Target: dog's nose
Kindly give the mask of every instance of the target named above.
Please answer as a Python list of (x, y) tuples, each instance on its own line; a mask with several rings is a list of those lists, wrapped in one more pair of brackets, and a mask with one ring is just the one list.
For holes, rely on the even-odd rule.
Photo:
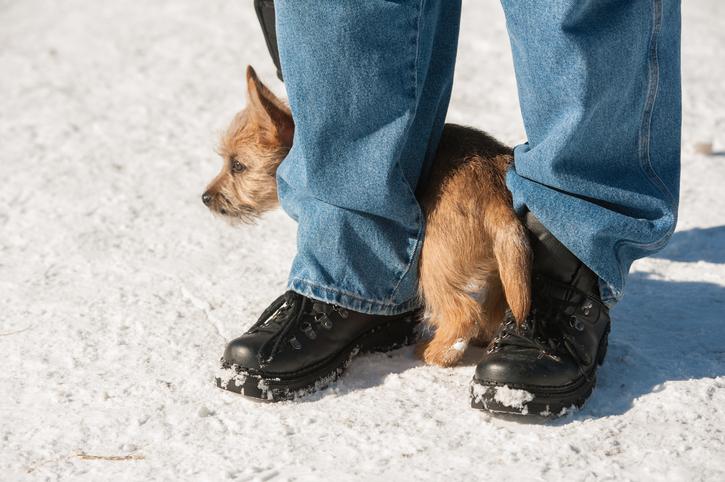
[(201, 197), (204, 204), (204, 205), (209, 206), (210, 202), (211, 203), (213, 196), (207, 191), (208, 192), (204, 192)]

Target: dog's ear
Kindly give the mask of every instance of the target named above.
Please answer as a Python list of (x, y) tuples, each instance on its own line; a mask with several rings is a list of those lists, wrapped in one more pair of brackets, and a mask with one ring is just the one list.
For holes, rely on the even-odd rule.
[(276, 135), (278, 142), (283, 146), (291, 148), (294, 131), (294, 124), (289, 107), (261, 82), (253, 68), (248, 65), (246, 73), (247, 87), (251, 114), (266, 128)]

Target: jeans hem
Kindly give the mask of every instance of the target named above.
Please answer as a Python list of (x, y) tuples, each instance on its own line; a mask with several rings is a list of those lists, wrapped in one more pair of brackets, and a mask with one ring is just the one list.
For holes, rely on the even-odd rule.
[(320, 285), (311, 281), (299, 278), (291, 278), (288, 283), (288, 288), (300, 294), (316, 300), (337, 305), (356, 312), (374, 315), (398, 315), (419, 308), (421, 303), (417, 296), (398, 304), (365, 298), (355, 294), (329, 287)]
[(614, 307), (621, 299), (623, 295), (622, 291), (617, 289), (616, 287), (600, 277), (599, 280), (599, 286), (600, 296), (603, 303), (610, 309)]

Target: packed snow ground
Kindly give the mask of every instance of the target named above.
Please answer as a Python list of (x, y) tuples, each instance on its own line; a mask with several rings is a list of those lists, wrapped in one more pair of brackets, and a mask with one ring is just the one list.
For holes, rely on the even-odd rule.
[[(214, 153), (217, 134), (243, 102), (243, 67), (252, 62), (265, 80), (274, 75), (249, 1), (165, 0), (92, 1), (4, 0), (0, 2), (0, 443), (0, 480), (168, 480), (273, 479), (522, 480), (725, 480), (725, 151), (725, 4), (719, 0), (684, 1), (684, 116), (682, 206), (678, 233), (658, 257), (636, 263), (624, 301), (615, 309), (609, 356), (590, 402), (579, 412), (545, 423), (525, 423), (492, 417), (469, 408), (468, 386), (477, 352), (469, 352), (466, 365), (451, 370), (424, 366), (407, 350), (357, 359), (335, 387), (295, 403), (259, 404), (217, 389), (210, 382), (225, 342), (243, 331), (282, 290), (294, 248), (295, 224), (278, 211), (254, 226), (234, 229), (209, 215), (198, 197), (221, 163)], [(465, 5), (460, 54), (450, 120), (484, 128), (512, 145), (524, 139), (503, 18), (498, 1), (468, 1)], [(714, 156), (695, 153), (696, 144), (714, 142)]]

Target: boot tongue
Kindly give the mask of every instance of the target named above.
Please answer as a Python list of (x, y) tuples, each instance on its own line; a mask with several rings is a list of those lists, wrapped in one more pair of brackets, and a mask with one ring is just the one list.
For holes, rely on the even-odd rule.
[(572, 253), (529, 211), (525, 217), (525, 224), (529, 231), (534, 258), (533, 268), (534, 274), (572, 286), (586, 293), (598, 294), (598, 277)]

